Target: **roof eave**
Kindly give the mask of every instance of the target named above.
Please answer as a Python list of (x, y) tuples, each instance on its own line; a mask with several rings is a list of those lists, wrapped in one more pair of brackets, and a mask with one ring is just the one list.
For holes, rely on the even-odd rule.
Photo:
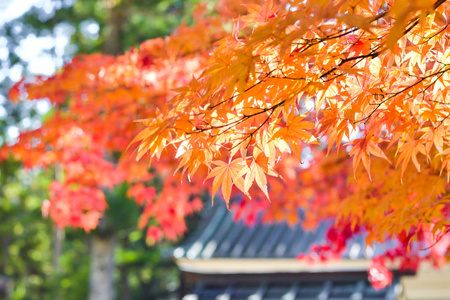
[[(321, 273), (344, 272), (363, 272), (368, 270), (371, 261), (364, 259), (357, 259), (353, 260), (347, 259), (337, 261), (335, 260), (324, 262), (311, 263), (303, 260), (288, 258), (282, 259), (278, 258), (274, 259), (245, 259), (241, 258), (237, 259), (229, 258), (192, 259), (182, 258), (177, 258), (176, 261), (181, 271), (186, 272), (202, 274), (261, 274), (284, 273)], [(394, 270), (398, 269), (398, 263), (395, 262), (388, 265), (389, 269)]]

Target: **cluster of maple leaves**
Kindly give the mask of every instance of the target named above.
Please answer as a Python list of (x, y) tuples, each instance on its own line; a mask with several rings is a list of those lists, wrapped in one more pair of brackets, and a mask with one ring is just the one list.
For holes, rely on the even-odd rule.
[[(153, 243), (164, 238), (176, 240), (186, 229), (184, 217), (202, 208), (201, 194), (205, 191), (202, 180), (182, 180), (180, 174), (173, 176), (176, 160), (167, 153), (150, 165), (147, 161), (136, 161), (127, 147), (143, 126), (135, 124), (137, 120), (167, 111), (167, 101), (175, 94), (173, 89), (188, 84), (191, 78), (205, 63), (212, 43), (226, 35), (224, 16), (214, 16), (206, 10), (206, 6), (200, 5), (194, 13), (195, 24), (191, 26), (182, 25), (169, 37), (150, 40), (120, 56), (115, 57), (101, 54), (79, 55), (51, 78), (23, 79), (10, 90), (9, 98), (14, 101), (48, 99), (52, 105), (52, 114), (38, 129), (21, 133), (18, 142), (1, 149), (1, 157), (6, 158), (10, 154), (16, 159), (21, 160), (27, 168), (56, 168), (57, 177), (50, 187), (51, 198), (43, 206), (44, 215), (50, 216), (58, 226), (80, 227), (88, 231), (95, 229), (107, 206), (104, 192), (125, 181), (129, 186), (127, 196), (143, 207), (139, 223), (141, 229), (147, 228), (148, 242)], [(226, 4), (219, 12), (227, 17), (236, 16), (241, 8)]]
[[(19, 142), (11, 147), (13, 155), (29, 166), (58, 166), (64, 170), (64, 179), (53, 184), (48, 214), (59, 224), (94, 228), (106, 206), (102, 189), (124, 181), (130, 183), (129, 196), (145, 207), (139, 225), (156, 224), (148, 229), (151, 239), (174, 238), (185, 230), (183, 217), (202, 206), (197, 196), (202, 189), (210, 189), (213, 199), (219, 188), (227, 205), (233, 196), (243, 195), (253, 201), (230, 203), (237, 216), (252, 224), (262, 214), (263, 222), (284, 221), (312, 228), (324, 219), (336, 219), (335, 231), (329, 233), (331, 245), (315, 249), (323, 256), (343, 251), (346, 241), (356, 234), (365, 233), (367, 244), (395, 239), (399, 245), (384, 256), (391, 258), (401, 257), (404, 268), (416, 266), (418, 261), (428, 258), (438, 265), (442, 263), (449, 246), (448, 180), (450, 176), (450, 106), (448, 101), (450, 60), (449, 39), (450, 5), (444, 0), (378, 0), (338, 1), (334, 0), (224, 1), (218, 3), (213, 14), (202, 5), (196, 10), (193, 27), (182, 25), (169, 38), (151, 40), (119, 57), (100, 55), (79, 56), (54, 77), (18, 83), (11, 91), (11, 98), (50, 99), (54, 106), (54, 115), (37, 130), (21, 134)], [(164, 177), (162, 189), (158, 190), (148, 184), (156, 176)], [(136, 162), (125, 149), (133, 139), (131, 149), (136, 149)], [(389, 276), (378, 276), (376, 272), (372, 275), (385, 285)], [(148, 173), (148, 159), (140, 159), (149, 154), (152, 165)], [(204, 178), (211, 179), (212, 184), (203, 186)], [(383, 269), (382, 263), (377, 260), (374, 268)], [(303, 219), (299, 218), (299, 208), (305, 212)], [(140, 132), (135, 120), (145, 127)]]
[[(367, 243), (392, 239), (402, 240), (399, 246), (422, 258), (427, 256), (419, 250), (435, 243), (449, 244), (441, 238), (448, 232), (448, 180), (450, 176), (450, 141), (448, 136), (450, 108), (447, 98), (450, 79), (448, 29), (450, 14), (450, 5), (444, 0), (398, 1), (295, 1), (265, 1), (260, 5), (247, 5), (248, 13), (237, 19), (232, 34), (217, 43), (201, 76), (194, 79), (169, 101), (171, 110), (145, 121), (146, 128), (139, 135), (138, 158), (147, 153), (156, 158), (167, 148), (176, 147), (179, 160), (178, 168), (193, 178), (200, 169), (208, 168), (207, 178), (212, 178), (212, 196), (220, 189), (227, 204), (235, 191), (257, 200), (238, 208), (238, 214), (251, 221), (263, 210), (263, 220), (298, 222), (298, 207), (306, 212), (304, 224), (313, 225), (325, 218), (335, 218), (337, 226), (365, 229)], [(448, 247), (439, 247), (440, 263)], [(272, 203), (260, 204), (262, 198), (270, 198)], [(398, 251), (407, 260), (406, 252)], [(364, 170), (357, 167), (362, 163)]]

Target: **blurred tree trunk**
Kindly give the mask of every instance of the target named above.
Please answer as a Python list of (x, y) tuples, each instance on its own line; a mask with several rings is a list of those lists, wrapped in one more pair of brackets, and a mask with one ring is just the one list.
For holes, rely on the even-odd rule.
[(131, 290), (129, 284), (129, 278), (128, 276), (129, 272), (128, 267), (126, 264), (119, 269), (120, 270), (120, 274), (121, 288), (120, 300), (131, 300)]
[(131, 7), (133, 3), (133, 0), (105, 0), (105, 7), (108, 11), (107, 15), (108, 15), (106, 26), (104, 29), (107, 35), (107, 37), (104, 42), (103, 51), (104, 53), (112, 55), (116, 55), (121, 54), (124, 50), (123, 43), (124, 25), (127, 20), (129, 13), (129, 7)]
[(114, 271), (115, 267), (114, 258), (114, 251), (117, 241), (116, 236), (113, 234), (103, 236), (99, 234), (93, 234), (91, 241), (91, 260), (90, 283), (90, 287), (89, 300), (113, 300), (115, 295), (114, 278)]
[(53, 241), (52, 243), (53, 249), (52, 264), (55, 275), (60, 273), (60, 262), (59, 260), (62, 253), (62, 251), (64, 239), (65, 234), (64, 229), (55, 225), (53, 231)]
[[(116, 266), (115, 264), (114, 253), (117, 243), (117, 234), (104, 217), (100, 223), (98, 229), (92, 233), (91, 244), (90, 288), (89, 300), (111, 300), (115, 299), (114, 271)], [(116, 55), (120, 54), (124, 51), (122, 42), (123, 26), (127, 19), (128, 10), (129, 0), (109, 1), (105, 0), (105, 8), (108, 9), (108, 19), (105, 29), (107, 36), (104, 45), (104, 53), (112, 55)]]
[[(61, 270), (60, 258), (62, 254), (65, 236), (65, 230), (62, 228), (54, 225), (52, 235), (52, 259), (53, 277), (59, 279)], [(62, 168), (59, 164), (55, 164), (55, 179), (60, 182), (62, 182), (64, 177)], [(55, 300), (61, 300), (61, 290), (59, 287), (55, 292)]]
[[(54, 226), (53, 230), (52, 245), (53, 251), (52, 256), (52, 260), (53, 274), (54, 278), (58, 278), (60, 274), (61, 270), (60, 262), (60, 258), (62, 254), (65, 235), (65, 233), (64, 229), (55, 225)], [(55, 300), (60, 300), (61, 298), (61, 293), (60, 289), (58, 289), (55, 296)]]
[(105, 39), (103, 52), (107, 54), (114, 55), (120, 54), (124, 51), (122, 41), (123, 30), (123, 26), (126, 20), (128, 13), (127, 5), (131, 5), (130, 1), (126, 1), (126, 3), (121, 3), (122, 1), (118, 1), (113, 7), (108, 7), (108, 21), (105, 30), (107, 35), (107, 39)]

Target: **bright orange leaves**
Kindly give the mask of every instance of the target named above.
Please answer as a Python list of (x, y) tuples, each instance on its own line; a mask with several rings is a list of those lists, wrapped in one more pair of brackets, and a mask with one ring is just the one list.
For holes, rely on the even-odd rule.
[(315, 127), (314, 123), (307, 121), (302, 121), (306, 116), (299, 115), (295, 116), (294, 110), (291, 110), (285, 121), (285, 126), (275, 129), (272, 138), (273, 139), (279, 138), (287, 142), (291, 151), (295, 154), (298, 159), (301, 160), (302, 144), (320, 144), (317, 140), (315, 136), (309, 131)]
[[(81, 56), (52, 78), (24, 86), (31, 98), (49, 97), (56, 108), (55, 116), (36, 132), (25, 135), (13, 151), (31, 165), (48, 165), (63, 160), (67, 147), (57, 148), (56, 142), (65, 131), (77, 127), (91, 140), (105, 162), (115, 159), (114, 172), (120, 172), (129, 183), (138, 185), (129, 194), (145, 205), (141, 226), (151, 218), (157, 220), (158, 228), (149, 230), (150, 239), (157, 240), (163, 235), (173, 237), (184, 229), (184, 224), (170, 227), (196, 206), (188, 196), (199, 191), (203, 179), (211, 179), (213, 195), (220, 189), (226, 202), (239, 192), (254, 200), (239, 208), (239, 214), (251, 221), (263, 210), (263, 221), (288, 220), (291, 225), (302, 220), (304, 227), (311, 228), (324, 218), (333, 218), (344, 228), (365, 228), (368, 242), (399, 238), (406, 249), (413, 241), (423, 241), (424, 231), (446, 232), (449, 213), (447, 179), (450, 175), (450, 103), (447, 98), (450, 88), (450, 41), (449, 36), (450, 4), (445, 1), (368, 0), (356, 1), (313, 0), (267, 1), (225, 1), (219, 1), (216, 14), (209, 15), (204, 5), (196, 11), (196, 22), (193, 27), (181, 26), (170, 38), (152, 40), (120, 57)], [(146, 158), (134, 163), (124, 154), (116, 157), (134, 137), (137, 158), (150, 154), (153, 169), (166, 179), (164, 186), (154, 200), (144, 200), (142, 195), (152, 198), (152, 193), (144, 183), (153, 177), (146, 172)], [(94, 160), (86, 159), (67, 174), (81, 174)], [(235, 17), (233, 33), (227, 33), (221, 26)], [(139, 134), (133, 121), (138, 119), (145, 127)], [(304, 217), (299, 218), (299, 207), (305, 212)], [(32, 139), (37, 136), (40, 140), (33, 144)], [(11, 94), (19, 95), (16, 87)]]
[[(217, 44), (203, 73), (184, 88), (170, 101), (170, 109), (151, 120), (139, 137), (141, 153), (149, 150), (151, 157), (156, 157), (166, 148), (176, 147), (181, 168), (193, 178), (196, 169), (207, 169), (215, 193), (221, 185), (223, 197), (228, 202), (234, 190), (255, 198), (270, 198), (274, 203), (266, 206), (267, 219), (277, 220), (288, 218), (293, 220), (299, 206), (306, 210), (305, 223), (312, 224), (325, 217), (333, 217), (355, 229), (357, 223), (368, 230), (368, 241), (380, 240), (406, 232), (420, 232), (421, 225), (430, 226), (439, 225), (439, 230), (445, 231), (447, 225), (436, 223), (448, 216), (446, 179), (449, 175), (450, 145), (450, 103), (447, 98), (450, 82), (448, 23), (450, 19), (450, 5), (445, 1), (364, 0), (360, 1), (293, 1), (264, 1), (260, 4), (245, 6), (249, 10), (237, 20), (234, 33)], [(325, 150), (321, 143), (341, 152), (326, 160), (320, 152)], [(423, 183), (427, 176), (436, 188), (429, 192)], [(149, 136), (164, 129), (164, 142)], [(292, 154), (297, 158), (297, 162), (282, 163)], [(349, 166), (346, 156), (353, 158), (353, 166)], [(357, 170), (362, 161), (365, 171)]]

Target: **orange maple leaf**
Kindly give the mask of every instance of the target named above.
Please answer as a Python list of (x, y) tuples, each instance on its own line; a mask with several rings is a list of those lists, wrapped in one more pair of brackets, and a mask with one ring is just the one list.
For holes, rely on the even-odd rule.
[(205, 180), (214, 177), (212, 191), (212, 202), (216, 193), (221, 185), (222, 194), (226, 203), (229, 207), (229, 202), (231, 195), (231, 191), (234, 184), (237, 187), (245, 193), (243, 176), (245, 173), (247, 165), (246, 166), (245, 160), (241, 158), (238, 158), (233, 160), (228, 163), (218, 160), (210, 162), (216, 166), (216, 167), (212, 169)]
[(377, 144), (382, 140), (372, 135), (364, 138), (356, 139), (345, 144), (346, 145), (352, 145), (353, 147), (349, 153), (350, 156), (353, 156), (353, 162), (354, 176), (356, 180), (355, 172), (361, 160), (364, 166), (368, 173), (371, 180), (371, 175), (370, 171), (371, 163), (370, 154), (384, 159), (390, 162), (385, 153), (381, 150)]
[(292, 152), (296, 155), (299, 160), (301, 160), (302, 143), (315, 144), (320, 144), (315, 136), (307, 130), (315, 129), (314, 123), (307, 121), (302, 120), (306, 117), (303, 115), (295, 115), (294, 109), (287, 115), (286, 125), (283, 127), (279, 127), (272, 136), (272, 140), (280, 138), (287, 142)]

